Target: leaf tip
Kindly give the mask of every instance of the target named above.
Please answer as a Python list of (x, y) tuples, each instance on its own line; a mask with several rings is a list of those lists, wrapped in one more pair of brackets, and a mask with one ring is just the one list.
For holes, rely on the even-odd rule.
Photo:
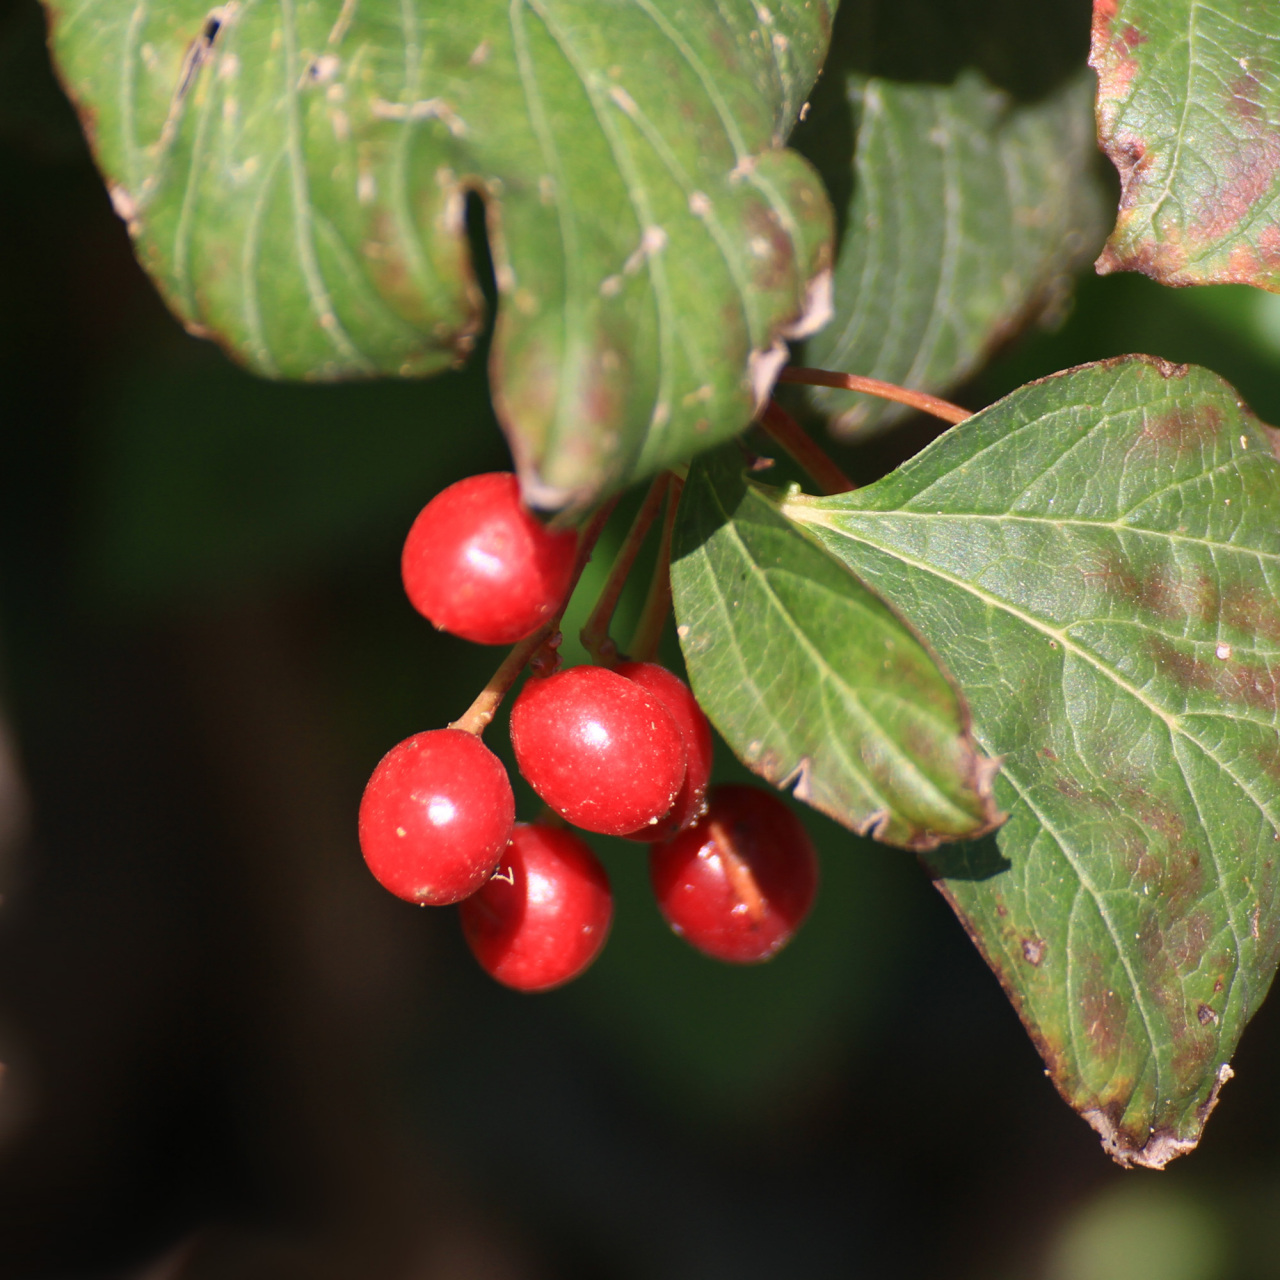
[(1235, 1075), (1229, 1063), (1221, 1063), (1208, 1097), (1195, 1111), (1195, 1128), (1188, 1137), (1166, 1128), (1151, 1129), (1145, 1142), (1138, 1147), (1133, 1135), (1122, 1129), (1105, 1108), (1084, 1109), (1081, 1114), (1100, 1136), (1103, 1148), (1117, 1164), (1125, 1168), (1139, 1167), (1162, 1170), (1174, 1159), (1196, 1149), (1208, 1118), (1217, 1105), (1222, 1086)]

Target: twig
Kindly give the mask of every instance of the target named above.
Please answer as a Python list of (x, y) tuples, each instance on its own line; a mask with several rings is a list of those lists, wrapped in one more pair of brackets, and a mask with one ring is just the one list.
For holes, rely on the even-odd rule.
[(786, 367), (779, 376), (779, 382), (818, 385), (862, 393), (904, 404), (954, 424), (963, 421), (972, 415), (970, 411), (937, 397), (876, 379), (863, 376), (802, 367)]
[(559, 610), (532, 634), (512, 649), (464, 714), (448, 726), (480, 736), (492, 720), (503, 699), (525, 668), (544, 647), (556, 648), (559, 642), (558, 630), (563, 613), (610, 515), (616, 504), (617, 499), (610, 499), (599, 507), (581, 535), (578, 552), (569, 587)]
[(719, 821), (713, 819), (707, 824), (716, 852), (721, 858), (729, 884), (736, 900), (745, 907), (749, 919), (755, 924), (759, 924), (766, 914), (767, 904), (750, 866), (735, 851), (732, 838)]
[(849, 492), (857, 488), (837, 465), (785, 410), (771, 399), (760, 419), (761, 424), (771, 437), (780, 444), (827, 495)]
[(617, 657), (617, 647), (609, 635), (609, 627), (620, 596), (645, 538), (660, 510), (663, 499), (673, 479), (669, 472), (663, 472), (654, 479), (618, 552), (596, 605), (580, 633), (581, 642), (595, 663), (609, 665)]
[(633, 660), (643, 662), (651, 661), (657, 652), (671, 604), (670, 565), (670, 554), (674, 524), (683, 486), (682, 480), (672, 475), (668, 492), (657, 562), (628, 651)]

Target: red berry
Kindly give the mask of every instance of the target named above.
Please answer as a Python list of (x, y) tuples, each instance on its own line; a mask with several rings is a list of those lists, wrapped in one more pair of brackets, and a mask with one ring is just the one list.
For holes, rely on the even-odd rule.
[(650, 876), (660, 909), (676, 933), (711, 957), (734, 963), (751, 963), (768, 959), (788, 942), (812, 906), (817, 884), (817, 858), (810, 839), (796, 815), (777, 796), (753, 786), (722, 785), (712, 789), (707, 815), (691, 828), (650, 852)]
[(577, 534), (571, 530), (555, 532), (544, 527), (521, 501), (517, 479), (511, 473), (487, 473), (458, 481), (433, 498), (416, 518), (404, 545), (401, 564), (404, 587), (412, 605), (438, 628), (480, 644), (510, 644), (529, 636), (561, 606), (570, 586), (577, 549)]
[(504, 766), (475, 735), (451, 727), (420, 733), (398, 744), (379, 762), (364, 792), (359, 813), (359, 841), (366, 861), (377, 880), (396, 896), (421, 905), (442, 905), (458, 901), (477, 891), (492, 873), (508, 841), (514, 821), (514, 797)]
[(634, 833), (629, 838), (652, 842), (666, 840), (693, 823), (704, 811), (713, 755), (712, 733), (707, 719), (688, 685), (672, 672), (655, 663), (625, 662), (613, 667), (615, 673), (633, 681), (659, 699), (680, 728), (686, 752), (687, 763), (685, 780), (669, 815), (654, 826)]
[(466, 941), (482, 967), (499, 982), (521, 991), (543, 991), (565, 983), (586, 970), (604, 946), (612, 918), (612, 897), (605, 870), (588, 846), (569, 830), (540, 824), (517, 824), (494, 876), (479, 891), (460, 905), (460, 917)]
[(626, 834), (657, 821), (670, 811), (686, 775), (685, 749), (679, 726), (659, 700), (637, 684), (601, 667), (580, 666), (550, 676), (529, 678), (513, 706), (510, 721), (511, 739), (520, 771), (537, 793), (555, 811), (580, 828), (612, 835)]

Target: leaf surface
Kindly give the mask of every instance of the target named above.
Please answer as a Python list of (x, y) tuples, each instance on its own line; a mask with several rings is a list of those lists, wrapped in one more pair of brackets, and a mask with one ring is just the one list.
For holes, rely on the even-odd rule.
[(1196, 1144), (1244, 1025), (1269, 989), (1280, 951), (1280, 474), (1265, 432), (1226, 383), (1204, 370), (1131, 356), (1063, 373), (1022, 389), (948, 432), (892, 475), (860, 492), (827, 499), (789, 498), (784, 510), (921, 629), (968, 695), (977, 741), (1001, 761), (996, 796), (1011, 816), (993, 840), (932, 855), (941, 886), (1017, 1007), (1062, 1094), (1088, 1119), (1118, 1162), (1159, 1167)]
[[(834, 273), (834, 321), (808, 342), (805, 360), (809, 365), (877, 378), (932, 393), (944, 393), (978, 368), (992, 348), (1046, 312), (1060, 310), (1070, 291), (1070, 273), (1094, 255), (1104, 233), (1104, 209), (1094, 171), (1096, 152), (1091, 112), (1092, 78), (1077, 75), (1041, 99), (1020, 103), (970, 69), (949, 85), (898, 83), (884, 78), (849, 75), (842, 100), (827, 106), (826, 114), (844, 111), (852, 123), (823, 119), (814, 126), (812, 153), (834, 192), (851, 190), (846, 226)], [(816, 388), (811, 400), (832, 418), (833, 431), (845, 437), (891, 423), (906, 412), (896, 405)], [(842, 128), (855, 130), (852, 183), (835, 172), (842, 159), (820, 150)]]
[(319, 378), (433, 373), (465, 356), (483, 319), (467, 233), (469, 195), (483, 200), (500, 304), (491, 357), (491, 389), (531, 499), (548, 508), (582, 502), (741, 430), (785, 357), (784, 336), (809, 332), (825, 317), (832, 215), (816, 173), (782, 144), (824, 57), (831, 16), (826, 0), (785, 0), (768, 8), (742, 0), (477, 0), (447, 5), (428, 0), (226, 0), (54, 0), (54, 50), (142, 259), (187, 325), (217, 337), (251, 368), (268, 376)]
[(1167, 284), (1247, 283), (1280, 292), (1280, 7), (1268, 0), (1227, 0), (1211, 5), (1185, 0), (1095, 0), (1091, 62), (1099, 76), (1097, 109), (1099, 139), (1120, 173), (1122, 193), (1116, 226), (1097, 265), (1099, 271), (1137, 270)]
[(861, 834), (917, 850), (988, 830), (998, 821), (990, 787), (995, 765), (976, 751), (963, 699), (913, 633), (847, 569), (810, 542), (757, 487), (746, 482), (740, 453), (731, 446), (700, 458), (692, 468), (681, 499), (673, 551), (671, 575), (679, 635), (693, 689), (704, 709), (741, 760), (757, 773)]

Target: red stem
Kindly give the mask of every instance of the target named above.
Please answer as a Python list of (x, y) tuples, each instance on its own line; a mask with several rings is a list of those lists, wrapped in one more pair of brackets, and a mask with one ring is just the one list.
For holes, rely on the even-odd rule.
[(972, 416), (970, 411), (940, 398), (876, 379), (863, 376), (802, 367), (786, 367), (779, 376), (779, 382), (823, 386), (854, 391), (905, 404), (954, 424)]
[(674, 523), (684, 482), (673, 475), (670, 482), (657, 561), (644, 604), (627, 653), (634, 661), (649, 662), (655, 658), (671, 604), (670, 555)]
[(761, 424), (771, 437), (780, 444), (814, 481), (825, 494), (829, 495), (853, 491), (856, 487), (837, 465), (785, 410), (771, 399), (760, 419)]
[(623, 589), (642, 545), (661, 508), (662, 502), (673, 478), (669, 472), (662, 472), (655, 478), (618, 552), (596, 605), (580, 633), (581, 642), (596, 664), (611, 665), (617, 656), (617, 647), (609, 635), (609, 627)]
[(525, 668), (546, 645), (553, 648), (559, 643), (558, 630), (562, 615), (587, 564), (594, 548), (616, 504), (616, 497), (602, 504), (584, 529), (580, 538), (577, 557), (570, 584), (560, 608), (555, 615), (512, 649), (464, 714), (449, 726), (480, 736), (491, 721), (503, 699)]

